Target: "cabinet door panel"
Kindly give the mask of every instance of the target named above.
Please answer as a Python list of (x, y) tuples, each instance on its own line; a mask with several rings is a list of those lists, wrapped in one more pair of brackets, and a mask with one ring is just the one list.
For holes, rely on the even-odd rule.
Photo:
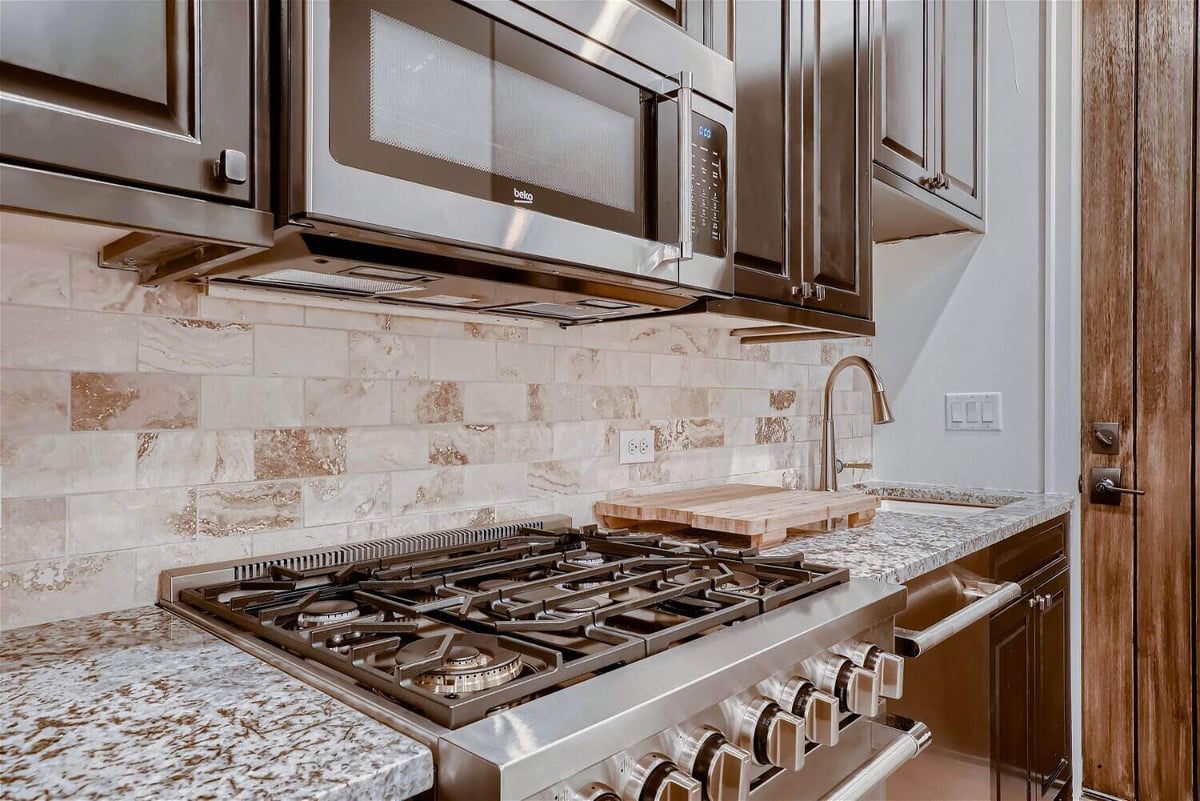
[(869, 7), (866, 0), (811, 0), (802, 4), (805, 13), (803, 64), (804, 149), (802, 178), (805, 217), (799, 220), (793, 212), (790, 219), (793, 252), (800, 255), (806, 280), (825, 287), (825, 297), (804, 305), (844, 314), (868, 317), (871, 309), (869, 223), (870, 139), (866, 123), (869, 106), (869, 46), (868, 31)]
[(1025, 598), (992, 618), (990, 656), (992, 679), (992, 720), (993, 797), (994, 801), (1032, 801), (1030, 776), (1031, 738), (1033, 719), (1035, 638), (1029, 608)]
[(1045, 608), (1036, 611), (1037, 655), (1035, 662), (1035, 725), (1033, 733), (1035, 752), (1033, 768), (1034, 790), (1037, 798), (1053, 798), (1061, 789), (1068, 776), (1070, 753), (1069, 704), (1069, 656), (1068, 609), (1069, 575), (1065, 572), (1042, 585), (1035, 592), (1046, 598)]
[(939, 0), (939, 43), (942, 55), (939, 76), (939, 96), (940, 140), (939, 145), (940, 171), (950, 183), (938, 192), (952, 203), (978, 216), (982, 216), (983, 137), (984, 61), (985, 44), (984, 29), (985, 8), (981, 0)]
[(251, 185), (218, 181), (211, 168), (225, 148), (251, 155), (253, 114), (252, 99), (253, 14), (248, 0), (45, 0), (0, 3), (0, 148), (5, 158), (116, 181), (239, 201), (250, 200)]
[(916, 183), (933, 175), (936, 170), (933, 148), (937, 140), (933, 133), (934, 60), (931, 49), (933, 15), (932, 0), (874, 0), (872, 8), (872, 72), (875, 84), (873, 109), (875, 133), (874, 160)]
[(734, 4), (736, 80), (737, 232), (735, 262), (771, 276), (787, 276), (785, 207), (786, 155), (785, 81), (786, 45), (786, 3), (778, 0), (739, 0)]

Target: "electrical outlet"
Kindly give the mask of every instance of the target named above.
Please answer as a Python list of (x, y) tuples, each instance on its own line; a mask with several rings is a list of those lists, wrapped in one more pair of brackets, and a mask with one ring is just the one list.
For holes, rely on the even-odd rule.
[(1002, 429), (1002, 393), (945, 393), (945, 430), (993, 431)]
[(654, 461), (655, 449), (654, 431), (649, 430), (620, 431), (619, 452), (619, 464), (646, 463)]

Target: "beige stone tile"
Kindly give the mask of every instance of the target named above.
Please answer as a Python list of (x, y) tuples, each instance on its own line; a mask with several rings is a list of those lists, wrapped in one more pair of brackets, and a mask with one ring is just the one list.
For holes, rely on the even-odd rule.
[(727, 331), (713, 328), (684, 326), (673, 326), (670, 335), (670, 349), (672, 353), (687, 355), (710, 356), (717, 356), (722, 352), (723, 340), (732, 339), (736, 342), (735, 338), (729, 336)]
[(605, 367), (599, 350), (591, 348), (557, 347), (555, 351), (555, 382), (562, 384), (600, 384), (605, 382)]
[(373, 380), (326, 378), (306, 380), (304, 386), (304, 424), (312, 426), (364, 426), (387, 425), (391, 422), (392, 408), (392, 383), (385, 380)]
[(0, 524), (0, 564), (8, 564), (60, 557), (66, 552), (66, 499), (62, 497), (48, 498), (9, 499), (3, 502)]
[(261, 302), (201, 295), (199, 299), (199, 315), (202, 319), (253, 324), (258, 323), (281, 325), (304, 326), (305, 310), (303, 306), (278, 303)]
[(756, 418), (740, 417), (738, 418), (730, 418), (725, 420), (725, 443), (726, 447), (754, 445), (756, 441)]
[(494, 464), (490, 465), (468, 465), (462, 468), (465, 474), (464, 485), (463, 508), (490, 506), (498, 504), (518, 502), (528, 499), (526, 467), (520, 464)]
[(605, 351), (602, 357), (604, 368), (604, 384), (638, 386), (651, 384), (651, 357), (648, 353), (616, 351)]
[(432, 339), (430, 343), (429, 377), (436, 380), (491, 381), (496, 380), (496, 343), (491, 341)]
[(382, 519), (352, 523), (347, 526), (347, 542), (359, 542), (412, 536), (434, 530), (431, 525), (428, 514), (406, 514)]
[(537, 461), (551, 458), (553, 451), (553, 425), (545, 422), (525, 422), (523, 423), (501, 423), (496, 425), (496, 449), (495, 458), (497, 463)]
[(725, 360), (709, 357), (694, 356), (689, 358), (688, 373), (688, 382), (691, 386), (702, 387), (722, 387), (727, 386), (724, 373)]
[(395, 426), (391, 427), (347, 428), (347, 448), (346, 465), (348, 473), (362, 473), (421, 468), (429, 466), (430, 442), (430, 428), (426, 426)]
[(554, 499), (548, 497), (496, 505), (495, 510), (496, 522), (501, 524), (512, 521), (518, 521), (555, 514)]
[(472, 339), (511, 342), (526, 342), (528, 338), (527, 328), (521, 326), (513, 325), (498, 325), (470, 322), (466, 322), (464, 326), (465, 338)]
[(748, 388), (757, 386), (756, 381), (754, 362), (750, 361), (733, 359), (724, 361), (724, 381), (723, 386), (730, 388)]
[(760, 343), (759, 344), (743, 345), (740, 349), (740, 353), (736, 355), (743, 360), (754, 362), (771, 360), (771, 345)]
[(556, 346), (581, 346), (583, 338), (583, 333), (587, 326), (574, 326), (563, 328), (553, 323), (544, 323), (528, 328), (528, 341), (533, 344), (540, 344)]
[(708, 448), (721, 448), (725, 446), (725, 434), (723, 420), (704, 418), (660, 422), (653, 425), (656, 452)]
[(346, 451), (346, 430), (342, 428), (309, 428), (305, 429), (269, 429), (254, 432), (254, 458), (255, 478), (259, 480), (334, 475), (345, 473)]
[(68, 406), (70, 391), (70, 375), (64, 372), (11, 370), (2, 370), (0, 374), (0, 432), (7, 434), (50, 433), (64, 432), (69, 429)]
[(472, 383), (463, 384), (464, 394), (464, 420), (469, 423), (519, 422), (526, 419), (528, 414), (527, 401), (527, 385), (520, 383)]
[(793, 389), (785, 390), (770, 390), (768, 394), (768, 402), (771, 409), (775, 412), (788, 412), (794, 410), (796, 406), (797, 390)]
[(132, 371), (137, 370), (137, 319), (130, 316), (64, 309), (6, 306), (0, 316), (0, 367), (59, 370)]
[(69, 304), (69, 251), (52, 248), (42, 248), (16, 243), (0, 243), (0, 302), (44, 306), (65, 306)]
[(353, 332), (349, 336), (349, 374), (356, 377), (405, 379), (412, 378), (424, 378), (428, 376), (430, 364), (430, 341), (404, 334)]
[(141, 432), (137, 436), (136, 484), (140, 488), (223, 483), (244, 482), (254, 479), (254, 438), (250, 431), (164, 431), (160, 432)]
[(550, 422), (570, 421), (583, 419), (583, 387), (571, 384), (532, 384), (527, 386), (528, 416), (530, 420)]
[(630, 465), (619, 465), (616, 459), (609, 457), (548, 461), (529, 464), (527, 470), (528, 496), (532, 498), (560, 495), (574, 495), (625, 488), (631, 484)]
[(464, 418), (463, 392), (461, 383), (452, 382), (416, 380), (396, 381), (392, 388), (392, 408), (391, 419), (394, 424), (461, 422)]
[(103, 554), (53, 559), (8, 565), (0, 570), (0, 629), (4, 630), (131, 607), (136, 604), (135, 582), (129, 579), (136, 574), (136, 551), (123, 551)]
[(316, 307), (306, 307), (305, 312), (306, 326), (312, 328), (326, 328), (370, 332), (387, 332), (418, 337), (430, 337), (461, 338), (465, 335), (463, 322), (408, 316), (384, 312), (372, 312)]
[(314, 377), (340, 377), (349, 375), (349, 335), (344, 331), (321, 329), (310, 329), (287, 326), (257, 325), (254, 329), (254, 370), (256, 374), (263, 375)]
[(554, 379), (555, 365), (554, 347), (547, 345), (539, 345), (505, 342), (500, 342), (496, 344), (497, 376), (498, 380), (525, 383), (552, 383)]
[(305, 384), (304, 379), (273, 377), (215, 375), (204, 375), (201, 380), (201, 404), (200, 425), (208, 429), (287, 427), (304, 425), (304, 400)]
[(199, 289), (193, 285), (171, 282), (145, 287), (139, 285), (137, 272), (101, 268), (97, 265), (95, 254), (71, 254), (71, 305), (77, 308), (110, 311), (191, 317), (197, 315)]
[(669, 350), (671, 339), (671, 327), (668, 323), (645, 321), (630, 321), (629, 325), (628, 338), (628, 346), (629, 350), (664, 353)]
[(567, 459), (599, 456), (606, 453), (609, 424), (603, 420), (578, 422), (564, 422), (553, 424), (553, 459)]
[(629, 386), (586, 386), (581, 388), (583, 397), (582, 411), (584, 419), (593, 420), (610, 420), (614, 419), (627, 420), (637, 419), (643, 415), (639, 397), (639, 390)]
[(267, 556), (303, 550), (338, 546), (348, 541), (349, 535), (348, 525), (343, 524), (260, 532), (251, 536), (251, 547), (253, 556)]
[(493, 425), (468, 424), (435, 428), (429, 431), (428, 464), (443, 466), (461, 465), (473, 463), (491, 463), (495, 461), (496, 447), (496, 435)]
[(661, 354), (655, 353), (650, 355), (649, 375), (647, 380), (644, 384), (654, 386), (681, 386), (688, 383), (688, 357), (676, 354)]
[(495, 507), (488, 506), (480, 508), (431, 513), (429, 517), (429, 524), (432, 530), (442, 530), (464, 528), (486, 527), (496, 524), (497, 518)]
[(392, 474), (392, 509), (395, 514), (405, 514), (461, 507), (463, 505), (465, 468), (460, 467), (399, 471)]
[(348, 475), (308, 480), (304, 482), (304, 522), (309, 526), (351, 522), (388, 516), (391, 511), (391, 478), (388, 473), (376, 474)]
[(4, 465), (3, 493), (5, 497), (40, 496), (130, 489), (134, 487), (134, 467), (137, 450), (137, 435), (133, 433), (103, 432), (77, 432), (65, 434), (28, 435), (5, 436), (0, 442), (0, 464)]
[(788, 417), (761, 417), (756, 419), (756, 435), (755, 440), (757, 444), (762, 444), (788, 442), (792, 437), (791, 423)]
[(638, 403), (641, 416), (652, 419), (672, 419), (710, 416), (710, 403), (709, 390), (705, 388), (683, 387), (643, 387), (638, 390)]
[(141, 318), (138, 322), (138, 340), (137, 353), (139, 370), (196, 373), (249, 374), (253, 367), (253, 327), (249, 324), (178, 318)]
[(302, 522), (302, 489), (299, 481), (281, 481), (199, 487), (197, 498), (198, 534), (203, 537), (218, 537), (241, 536), (297, 527)]
[(144, 547), (193, 540), (196, 535), (196, 489), (187, 487), (170, 488), (78, 495), (68, 497), (68, 534), (71, 553), (93, 553)]
[(193, 428), (197, 425), (200, 394), (200, 377), (185, 374), (129, 373), (73, 373), (70, 378), (71, 426), (72, 430), (132, 430)]
[(164, 570), (201, 564), (239, 559), (248, 559), (252, 554), (250, 537), (228, 537), (217, 539), (205, 539), (192, 542), (142, 548), (132, 552), (136, 554), (135, 591), (135, 605), (147, 605), (156, 601), (158, 596), (158, 583), (160, 575)]

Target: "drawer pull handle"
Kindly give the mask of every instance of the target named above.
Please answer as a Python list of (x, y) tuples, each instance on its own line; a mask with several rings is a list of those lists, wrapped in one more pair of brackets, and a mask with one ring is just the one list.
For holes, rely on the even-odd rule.
[(967, 584), (966, 594), (979, 597), (975, 601), (922, 630), (918, 631), (896, 627), (896, 651), (906, 657), (917, 657), (1020, 597), (1022, 592), (1019, 584), (1012, 582), (995, 583), (980, 581)]

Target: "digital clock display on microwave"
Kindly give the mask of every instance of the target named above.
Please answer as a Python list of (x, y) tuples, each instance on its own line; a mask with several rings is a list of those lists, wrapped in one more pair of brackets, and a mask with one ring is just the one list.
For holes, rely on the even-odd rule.
[(726, 254), (727, 135), (725, 127), (701, 115), (693, 113), (692, 170), (693, 211), (692, 220), (693, 246), (697, 252), (723, 258)]

